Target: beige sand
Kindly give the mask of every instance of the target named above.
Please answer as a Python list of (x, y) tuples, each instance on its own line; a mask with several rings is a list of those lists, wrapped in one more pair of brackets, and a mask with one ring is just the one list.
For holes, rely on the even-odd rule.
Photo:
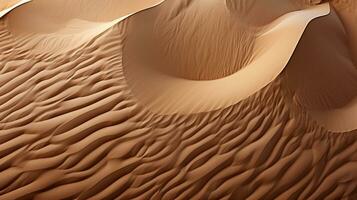
[(356, 9), (357, 11), (357, 2), (353, 0), (344, 1), (334, 0), (333, 3), (338, 12), (339, 16), (344, 24), (344, 26), (346, 29), (349, 41), (349, 44), (351, 48), (353, 54), (352, 55), (352, 59), (353, 57), (356, 67), (357, 65), (357, 25), (356, 27), (357, 14)]
[[(330, 10), (328, 4), (320, 5), (319, 6), (302, 11), (293, 12), (283, 16), (270, 24), (258, 34), (253, 51), (254, 59), (246, 66), (242, 69), (229, 76), (215, 80), (205, 81), (199, 81), (184, 79), (176, 76), (163, 73), (149, 65), (156, 62), (144, 58), (157, 58), (164, 57), (164, 55), (144, 55), (154, 51), (155, 43), (150, 49), (150, 41), (147, 41), (150, 30), (147, 20), (153, 14), (148, 11), (142, 14), (137, 21), (132, 23), (133, 27), (129, 31), (127, 38), (128, 42), (124, 49), (124, 64), (128, 82), (136, 96), (155, 113), (164, 114), (186, 114), (204, 112), (225, 108), (237, 103), (258, 91), (267, 85), (278, 76), (287, 64), (300, 38), (309, 22), (313, 19), (328, 14)], [(197, 48), (196, 51), (210, 51), (210, 49)], [(146, 48), (141, 48), (144, 43)], [(191, 68), (192, 72), (196, 68)], [(166, 63), (162, 64), (166, 67)]]
[[(247, 26), (263, 28), (263, 38), (284, 29), (285, 25), (300, 25), (289, 20), (300, 22), (307, 25), (292, 55), (283, 51), (280, 56), (291, 57), (286, 66), (277, 66), (282, 72), (272, 72), (265, 68), (252, 77), (254, 86), (262, 82), (259, 78), (271, 73), (266, 86), (235, 103), (218, 102), (218, 107), (203, 95), (205, 113), (164, 115), (158, 114), (135, 93), (132, 82), (128, 76), (132, 66), (127, 60), (138, 53), (128, 55), (126, 51), (136, 18), (163, 5), (170, 12), (181, 16), (193, 0), (168, 0), (156, 7), (136, 14), (122, 21), (117, 21), (131, 13), (156, 5), (160, 1), (46, 0), (34, 0), (15, 9), (0, 19), (0, 199), (156, 199), (347, 199), (356, 199), (357, 187), (357, 129), (351, 130), (355, 123), (355, 93), (354, 89), (356, 69), (353, 56), (352, 31), (347, 19), (339, 19), (336, 13), (326, 5), (305, 9), (286, 2), (297, 0), (267, 1), (256, 1), (256, 11), (266, 5), (268, 18), (255, 19), (249, 15), (250, 11), (240, 13), (241, 8), (251, 8), (248, 1), (226, 1), (235, 17), (243, 15)], [(218, 76), (234, 73), (230, 77), (248, 70), (250, 66), (260, 56), (252, 56), (252, 61)], [(273, 45), (265, 44), (261, 47), (272, 48), (280, 43), (266, 40)], [(193, 76), (196, 82), (208, 82)], [(212, 90), (211, 95), (224, 92)], [(258, 55), (265, 56), (263, 48)], [(158, 98), (152, 90), (153, 99)], [(141, 52), (146, 52), (144, 43)], [(187, 85), (187, 90), (191, 90), (192, 85)], [(178, 98), (183, 104), (186, 99)], [(299, 26), (292, 26), (289, 32)]]
[(11, 11), (16, 8), (22, 5), (31, 1), (32, 0), (0, 0), (0, 18), (4, 16)]
[[(329, 130), (338, 131), (349, 131), (357, 129), (357, 68), (354, 64), (349, 46), (349, 42), (346, 40), (347, 36), (343, 25), (339, 20), (334, 10), (328, 17), (315, 20), (309, 27), (309, 31), (304, 34), (286, 69), (286, 85), (293, 90), (295, 101), (305, 109), (312, 113), (315, 118)], [(315, 36), (322, 32), (325, 33), (317, 39)]]
[[(164, 0), (150, 0), (143, 2), (139, 0), (132, 1), (126, 0), (105, 0), (101, 1), (93, 0), (80, 1), (66, 0), (36, 0), (13, 11), (8, 17), (8, 25), (10, 32), (14, 35), (17, 40), (23, 40), (22, 49), (32, 49), (33, 53), (40, 54), (58, 54), (76, 50), (87, 44), (98, 35), (102, 33), (115, 24), (138, 11), (143, 10), (161, 3)], [(130, 1), (130, 6), (123, 7), (122, 5), (128, 5)]]

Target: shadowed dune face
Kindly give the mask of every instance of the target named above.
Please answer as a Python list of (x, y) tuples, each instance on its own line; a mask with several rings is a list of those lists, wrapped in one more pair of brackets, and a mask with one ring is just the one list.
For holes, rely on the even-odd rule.
[[(314, 20), (309, 26), (309, 30), (304, 33), (293, 55), (284, 71), (283, 76), (285, 77), (284, 85), (290, 89), (295, 103), (305, 110), (312, 114), (319, 123), (332, 130), (344, 130), (343, 126), (348, 130), (356, 129), (357, 109), (356, 110), (357, 90), (357, 69), (353, 62), (352, 51), (349, 47), (348, 35), (341, 21), (333, 9), (330, 15), (325, 17)], [(346, 112), (346, 110), (350, 110), (349, 114), (336, 114)], [(321, 32), (325, 33), (317, 37)]]
[(226, 4), (228, 9), (234, 14), (238, 17), (242, 18), (245, 22), (251, 25), (257, 26), (261, 26), (267, 24), (271, 22), (275, 19), (287, 13), (305, 8), (325, 2), (320, 0), (267, 0), (263, 1), (255, 0), (226, 0)]
[[(240, 32), (258, 28), (247, 24), (230, 12), (222, 1), (211, 1), (209, 5), (199, 1), (193, 1), (186, 7), (181, 7), (182, 13), (174, 15), (173, 20), (181, 16), (188, 18), (182, 21), (187, 24), (183, 27), (181, 21), (177, 21), (166, 23), (160, 22), (166, 19), (170, 19), (170, 12), (165, 12), (171, 8), (166, 2), (156, 8), (142, 12), (129, 18), (125, 45), (123, 51), (123, 63), (128, 83), (139, 100), (154, 112), (160, 114), (189, 114), (210, 111), (230, 106), (250, 96), (264, 87), (277, 77), (287, 64), (308, 23), (315, 18), (326, 15), (331, 11), (328, 4), (316, 6), (287, 14), (282, 16), (265, 26), (258, 32), (253, 34), (254, 39), (243, 34), (239, 36)], [(232, 31), (229, 26), (222, 26), (215, 29), (216, 19), (206, 17), (209, 10), (217, 16), (221, 16), (223, 21), (217, 24), (223, 24), (230, 21), (230, 17), (237, 17), (237, 20), (231, 23), (237, 23), (237, 30), (233, 30), (231, 37), (224, 37), (223, 35)], [(211, 20), (206, 20), (207, 25), (198, 26), (187, 21), (195, 21), (196, 15), (202, 15)], [(245, 61), (249, 54), (253, 54), (248, 64), (240, 68), (233, 64)], [(210, 80), (204, 80), (206, 74), (212, 76), (223, 75), (218, 79)], [(208, 11), (199, 10), (199, 5), (206, 7)], [(160, 39), (164, 41), (163, 45), (168, 48), (162, 48)], [(220, 46), (226, 42), (232, 44)], [(188, 75), (195, 78), (187, 78)]]
[(342, 21), (347, 32), (348, 39), (348, 43), (350, 47), (351, 51), (351, 54), (355, 64), (356, 67), (357, 65), (357, 28), (356, 24), (357, 18), (357, 2), (353, 0), (347, 0), (343, 1), (339, 0), (333, 0), (332, 3), (334, 6), (339, 16)]
[[(138, 53), (142, 55), (139, 59), (157, 69), (173, 76), (196, 80), (208, 80), (221, 78), (229, 75), (244, 67), (252, 58), (256, 30), (248, 26), (230, 12), (227, 8), (224, 1), (218, 0), (207, 1), (201, 0), (179, 1), (168, 0), (161, 5), (151, 10), (146, 11), (137, 15), (130, 23), (131, 30), (127, 37), (136, 37), (134, 43), (141, 44), (145, 44), (145, 48), (137, 49), (129, 49), (128, 51)], [(134, 44), (128, 44), (129, 48)]]
[[(306, 4), (295, 1), (283, 1), (278, 5), (268, 1), (257, 1), (235, 0), (228, 1), (220, 0), (212, 0), (208, 1), (200, 0), (178, 0), (180, 1), (167, 0), (161, 5), (151, 10), (139, 14), (132, 19), (130, 24), (131, 30), (128, 36), (137, 38), (132, 43), (141, 44), (145, 44), (145, 48), (133, 49), (127, 50), (141, 55), (138, 59), (165, 73), (178, 77), (195, 80), (209, 80), (221, 78), (232, 74), (243, 68), (254, 58), (254, 54), (253, 50), (257, 34), (261, 27), (270, 23), (275, 19), (289, 12), (306, 8)], [(127, 46), (139, 46), (141, 45), (130, 44)]]
[[(309, 31), (306, 31), (299, 43), (286, 69), (288, 85), (294, 90), (298, 103), (307, 109), (312, 110), (334, 109), (342, 107), (352, 100), (357, 94), (357, 71), (352, 58), (347, 36), (343, 25), (337, 16), (334, 10), (329, 16), (313, 21), (309, 26)], [(319, 37), (315, 37), (321, 32), (325, 33)]]

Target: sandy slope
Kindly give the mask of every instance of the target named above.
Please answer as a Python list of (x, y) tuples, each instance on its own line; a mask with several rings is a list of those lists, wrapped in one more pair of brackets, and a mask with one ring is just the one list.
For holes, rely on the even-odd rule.
[(0, 18), (2, 17), (14, 9), (22, 5), (31, 1), (32, 0), (0, 0)]
[[(21, 45), (23, 49), (30, 49), (37, 54), (49, 54), (54, 55), (64, 53), (70, 51), (77, 50), (82, 46), (88, 44), (91, 40), (129, 15), (144, 9), (154, 6), (164, 0), (150, 0), (143, 2), (139, 0), (132, 1), (126, 0), (105, 0), (101, 1), (93, 0), (80, 1), (66, 0), (37, 0), (16, 9), (8, 16), (8, 28), (17, 40), (22, 40), (23, 44)], [(124, 7), (120, 5), (130, 5)]]
[[(155, 15), (155, 10), (151, 10), (141, 13), (134, 17), (133, 21), (129, 27), (126, 45), (124, 49), (124, 64), (129, 85), (131, 86), (135, 95), (154, 112), (162, 114), (172, 114), (176, 113), (185, 114), (204, 112), (227, 107), (237, 103), (258, 91), (274, 80), (287, 64), (300, 38), (309, 22), (313, 19), (321, 16), (326, 15), (330, 12), (328, 4), (324, 4), (311, 9), (293, 12), (283, 16), (277, 19), (258, 32), (255, 41), (254, 47), (251, 52), (254, 56), (248, 64), (231, 75), (215, 80), (190, 80), (176, 75), (174, 69), (167, 73), (159, 68), (168, 68), (170, 63), (166, 62), (162, 63), (158, 62), (164, 57), (166, 52), (160, 52), (159, 56), (154, 54), (158, 42), (152, 42), (150, 35), (160, 31), (152, 28), (147, 21), (151, 16)], [(188, 72), (193, 73), (197, 70), (198, 75), (201, 71), (195, 68), (197, 63), (206, 58), (204, 55), (208, 55), (212, 52), (221, 55), (216, 58), (221, 59), (226, 55), (225, 51), (230, 51), (234, 51), (238, 47), (225, 45), (226, 50), (221, 52), (220, 49), (215, 50), (205, 43), (206, 45), (179, 46), (181, 47), (171, 46), (173, 52), (186, 52), (190, 53), (187, 47), (191, 47), (196, 51), (204, 52), (189, 59), (188, 66), (190, 64)], [(231, 41), (232, 38), (221, 36), (219, 43), (225, 43), (224, 40)], [(216, 33), (212, 30), (209, 36), (202, 34), (196, 37), (214, 37)], [(214, 67), (222, 66), (221, 72), (225, 70), (225, 64), (221, 62)], [(169, 61), (178, 55), (169, 53)], [(172, 42), (178, 42), (176, 38), (172, 38)], [(221, 28), (217, 31), (225, 33)], [(211, 13), (217, 18), (218, 14)], [(161, 63), (162, 67), (155, 67)], [(210, 71), (209, 67), (203, 70)], [(217, 48), (217, 43), (212, 46)], [(155, 22), (155, 16), (151, 21)], [(145, 48), (142, 48), (142, 44), (145, 44)], [(219, 5), (214, 4), (215, 8)], [(199, 29), (199, 26), (193, 28)], [(185, 38), (193, 38), (188, 36)], [(234, 63), (226, 63), (232, 65)]]
[[(135, 8), (135, 4), (115, 4), (120, 1), (80, 1), (68, 1), (60, 6), (69, 10), (78, 8), (78, 15), (70, 15), (71, 11), (67, 11), (63, 14), (43, 10), (61, 1), (49, 1), (35, 0), (16, 9), (0, 21), (0, 199), (202, 199), (357, 199), (357, 193), (357, 131), (353, 130), (341, 133), (328, 130), (329, 121), (317, 118), (323, 113), (349, 107), (354, 95), (353, 88), (355, 74), (351, 47), (346, 40), (345, 27), (333, 12), (327, 16), (313, 20), (307, 27), (290, 61), (281, 74), (254, 94), (228, 107), (206, 112), (186, 115), (157, 115), (139, 100), (128, 83), (124, 46), (129, 44), (127, 38), (135, 15), (111, 27), (106, 25), (127, 14), (126, 10), (119, 13), (120, 8)], [(36, 22), (42, 23), (30, 30), (20, 19), (31, 20), (32, 15)], [(54, 18), (41, 18), (42, 12), (52, 13)], [(86, 36), (80, 43), (71, 39), (81, 35)], [(89, 10), (98, 7), (98, 17), (93, 16)], [(331, 97), (331, 92), (337, 92), (341, 97)], [(36, 44), (41, 38), (47, 41), (40, 45)], [(321, 62), (330, 57), (328, 66)], [(306, 87), (305, 82), (311, 84), (312, 92)], [(302, 55), (306, 63), (298, 64)], [(325, 116), (340, 116), (333, 113)], [(57, 19), (60, 23), (52, 23)], [(337, 90), (332, 87), (339, 86)]]
[(350, 0), (346, 2), (340, 1), (335, 1), (337, 0), (333, 1), (333, 4), (337, 10), (340, 18), (344, 24), (345, 27), (348, 34), (349, 44), (351, 48), (352, 52), (352, 56), (354, 60), (356, 67), (357, 65), (357, 28), (356, 24), (357, 16), (357, 2), (352, 0)]
[[(326, 127), (334, 131), (347, 131), (357, 129), (357, 69), (352, 59), (351, 52), (344, 27), (334, 11), (328, 17), (317, 19), (309, 25), (309, 30), (303, 36), (293, 56), (285, 70), (286, 74), (286, 82), (288, 87), (293, 90), (294, 98), (298, 104), (309, 111)], [(319, 37), (315, 37), (321, 32), (325, 33)]]

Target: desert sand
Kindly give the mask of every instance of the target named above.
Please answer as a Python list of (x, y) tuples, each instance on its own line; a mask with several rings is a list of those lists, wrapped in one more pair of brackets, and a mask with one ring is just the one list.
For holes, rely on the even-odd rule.
[(0, 199), (169, 199), (357, 199), (357, 55), (357, 31), (356, 27), (357, 7), (354, 1), (252, 0), (55, 0), (4, 1), (0, 2), (0, 113)]
[(18, 0), (0, 0), (0, 18), (2, 17), (11, 11), (19, 6), (21, 6), (23, 4), (30, 2), (30, 0), (24, 0), (20, 1)]
[[(193, 41), (188, 41), (187, 46), (171, 47), (173, 52), (180, 52), (185, 53), (191, 49), (201, 53), (190, 58), (179, 58), (183, 60), (187, 60), (185, 68), (181, 70), (169, 69), (171, 72), (166, 73), (168, 66), (176, 65), (167, 61), (159, 63), (155, 60), (162, 61), (158, 58), (166, 57), (160, 51), (158, 56), (154, 54), (144, 55), (156, 51), (158, 42), (149, 35), (154, 33), (147, 20), (154, 10), (143, 12), (137, 15), (138, 19), (132, 23), (133, 28), (129, 27), (126, 45), (124, 49), (124, 68), (128, 78), (128, 84), (132, 85), (133, 91), (138, 98), (154, 112), (162, 114), (186, 114), (204, 112), (227, 107), (233, 105), (259, 91), (277, 77), (287, 64), (297, 45), (307, 25), (312, 19), (329, 14), (330, 10), (328, 3), (311, 9), (300, 11), (291, 12), (275, 20), (257, 32), (254, 41), (254, 46), (250, 52), (251, 56), (249, 63), (245, 65), (243, 69), (238, 65), (235, 72), (214, 80), (201, 80), (201, 77), (207, 77), (206, 73), (201, 71), (205, 70), (214, 74), (217, 69), (198, 69), (194, 68), (195, 64), (207, 61), (205, 55), (209, 55), (218, 44), (214, 43), (210, 49), (208, 42), (216, 40), (210, 37), (207, 42), (202, 44), (197, 44)], [(224, 45), (215, 52), (218, 61), (212, 68), (219, 66), (234, 66), (234, 58), (225, 63), (218, 62), (228, 54), (224, 51), (234, 52), (235, 46)], [(184, 73), (196, 74), (197, 80), (185, 79)], [(225, 6), (223, 1), (216, 1), (220, 4), (213, 4), (214, 8)], [(216, 36), (214, 29), (222, 33), (222, 29), (212, 28), (210, 36)], [(173, 53), (167, 60), (174, 60), (178, 53)], [(217, 43), (222, 44), (223, 35)], [(170, 41), (177, 42), (175, 36)], [(154, 62), (145, 58), (155, 58)], [(158, 69), (161, 63), (163, 70)], [(141, 48), (144, 43), (146, 48)], [(200, 41), (196, 37), (195, 41)], [(149, 66), (152, 62), (154, 66)], [(196, 61), (200, 59), (205, 61)], [(151, 38), (154, 42), (149, 41)], [(212, 13), (213, 16), (218, 17)]]

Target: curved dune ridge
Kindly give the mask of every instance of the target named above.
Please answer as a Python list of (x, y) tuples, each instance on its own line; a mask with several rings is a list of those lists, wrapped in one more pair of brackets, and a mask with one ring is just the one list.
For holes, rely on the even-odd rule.
[[(231, 71), (209, 80), (201, 80), (194, 76), (189, 80), (149, 62), (139, 66), (133, 65), (139, 61), (133, 58), (146, 55), (147, 40), (142, 40), (141, 49), (136, 52), (133, 44), (135, 25), (144, 15), (149, 26), (157, 9), (165, 8), (170, 15), (191, 17), (188, 0), (167, 1), (99, 0), (34, 0), (15, 8), (0, 19), (0, 200), (27, 199), (43, 200), (54, 199), (212, 199), (340, 199), (344, 200), (357, 199), (357, 146), (356, 113), (355, 88), (356, 65), (354, 59), (352, 21), (336, 7), (325, 4), (306, 8), (294, 6), (297, 0), (281, 0), (281, 6), (277, 0), (258, 1), (252, 6), (245, 0), (224, 1), (231, 16), (245, 16), (247, 20), (241, 23), (255, 28), (254, 52), (247, 62)], [(169, 109), (180, 110), (190, 96), (183, 96), (170, 103), (180, 108), (166, 108), (165, 99), (146, 80), (151, 76), (190, 83), (181, 88), (196, 96), (193, 83), (208, 85), (250, 70), (254, 71), (256, 75), (249, 77), (253, 84), (245, 88), (245, 97), (236, 102), (227, 103), (226, 89), (231, 85), (211, 90), (210, 96), (201, 96), (195, 100), (205, 99), (202, 112), (192, 112), (196, 101), (191, 101), (190, 115), (186, 113), (164, 114)], [(261, 59), (277, 46), (283, 51), (277, 59), (282, 65), (271, 65), (277, 68), (267, 68), (269, 59)], [(140, 89), (145, 98), (163, 102), (158, 112), (140, 97), (135, 87)], [(273, 12), (265, 14), (271, 18), (253, 19), (248, 13), (261, 11), (264, 6)], [(283, 50), (284, 35), (298, 40), (291, 41), (291, 56)], [(264, 64), (262, 70), (256, 71), (250, 66), (260, 59)], [(157, 79), (156, 85), (171, 87), (167, 82)], [(267, 84), (253, 93), (252, 87), (260, 83)], [(222, 102), (211, 102), (209, 98), (214, 95), (221, 98)], [(266, 39), (277, 35), (282, 38), (278, 41)], [(219, 0), (207, 0), (206, 6)], [(161, 24), (154, 24), (158, 27), (172, 29)], [(176, 44), (169, 50), (182, 48)], [(281, 57), (287, 58), (287, 63), (283, 64)], [(182, 37), (179, 32), (175, 37)]]
[[(188, 3), (170, 1), (170, 0), (144, 14), (134, 17), (133, 30), (128, 33), (128, 37), (130, 41), (129, 46), (132, 46), (133, 39), (139, 46), (142, 42), (146, 44), (145, 52), (140, 52), (142, 54), (151, 54), (142, 56), (151, 59), (137, 58), (146, 63), (149, 62), (155, 67), (162, 71), (172, 75), (195, 80), (209, 80), (221, 78), (232, 74), (249, 63), (253, 55), (253, 48), (257, 30), (245, 24), (240, 18), (235, 16), (226, 9), (225, 1), (212, 1), (208, 2), (203, 0), (187, 1)], [(177, 15), (176, 7), (182, 8)], [(138, 49), (134, 49), (133, 52), (138, 52)], [(175, 8), (170, 10), (171, 7)]]
[[(146, 53), (151, 55), (143, 55), (138, 59), (142, 60), (148, 57), (151, 61), (145, 60), (145, 63), (152, 62), (152, 65), (164, 72), (170, 74), (184, 78), (196, 80), (209, 80), (221, 78), (233, 74), (251, 62), (254, 56), (254, 46), (258, 31), (265, 25), (269, 24), (277, 18), (285, 13), (302, 9), (304, 4), (293, 1), (280, 2), (278, 6), (271, 6), (272, 2), (268, 1), (261, 2), (241, 0), (214, 0), (210, 1), (196, 0), (176, 1), (168, 0), (158, 7), (150, 11), (150, 14), (141, 14), (142, 18), (136, 16), (134, 30), (129, 34), (131, 38), (140, 37), (141, 41), (135, 41), (140, 46), (141, 43), (145, 43)], [(269, 8), (269, 12), (265, 11)]]
[(122, 4), (129, 4), (127, 0), (122, 0), (118, 1), (112, 0), (104, 0), (100, 2), (96, 0), (77, 1), (69, 0), (54, 0), (50, 1), (44, 0), (37, 0), (20, 7), (10, 13), (7, 19), (7, 26), (16, 39), (24, 42), (20, 45), (24, 49), (31, 49), (36, 54), (58, 54), (77, 50), (82, 46), (88, 44), (91, 40), (122, 20), (135, 13), (161, 3), (164, 0), (150, 0), (143, 2), (139, 0), (130, 1), (130, 6), (123, 7)]
[(0, 18), (2, 17), (14, 9), (22, 5), (31, 1), (32, 0), (0, 0)]
[[(353, 61), (348, 43), (347, 36), (343, 25), (337, 16), (334, 9), (331, 14), (324, 18), (317, 19), (309, 25), (309, 31), (305, 32), (285, 70), (286, 76), (286, 85), (293, 91), (295, 101), (305, 109), (312, 113), (312, 116), (327, 128), (334, 131), (347, 131), (357, 129), (357, 68)], [(315, 37), (321, 32), (325, 33), (319, 37)]]
[[(133, 92), (143, 104), (149, 107), (153, 112), (161, 114), (186, 114), (211, 111), (230, 106), (250, 96), (264, 87), (277, 77), (287, 64), (294, 51), (299, 40), (308, 24), (312, 19), (329, 14), (330, 9), (328, 4), (323, 4), (315, 7), (300, 11), (291, 12), (279, 18), (264, 28), (257, 34), (252, 51), (254, 57), (249, 64), (231, 75), (216, 80), (204, 81), (205, 80), (198, 81), (186, 79), (171, 75), (160, 71), (157, 67), (151, 65), (158, 63), (146, 58), (157, 58), (149, 53), (155, 52), (154, 48), (158, 42), (154, 41), (151, 48), (150, 34), (151, 28), (148, 22), (149, 17), (153, 16), (155, 9), (143, 12), (133, 17), (133, 22), (129, 25), (126, 44), (124, 48), (124, 65), (128, 83), (132, 88)], [(196, 51), (202, 51), (209, 56), (211, 52), (210, 48), (205, 49), (197, 47)], [(202, 64), (192, 59), (193, 64)], [(185, 53), (191, 50), (179, 49)], [(209, 37), (206, 34), (199, 37)], [(191, 68), (190, 71), (195, 71), (195, 68)], [(174, 38), (172, 42), (178, 42)], [(217, 30), (222, 32), (222, 28)], [(144, 43), (146, 48), (142, 48)], [(225, 70), (223, 65), (221, 70)], [(246, 44), (244, 41), (240, 43)]]

